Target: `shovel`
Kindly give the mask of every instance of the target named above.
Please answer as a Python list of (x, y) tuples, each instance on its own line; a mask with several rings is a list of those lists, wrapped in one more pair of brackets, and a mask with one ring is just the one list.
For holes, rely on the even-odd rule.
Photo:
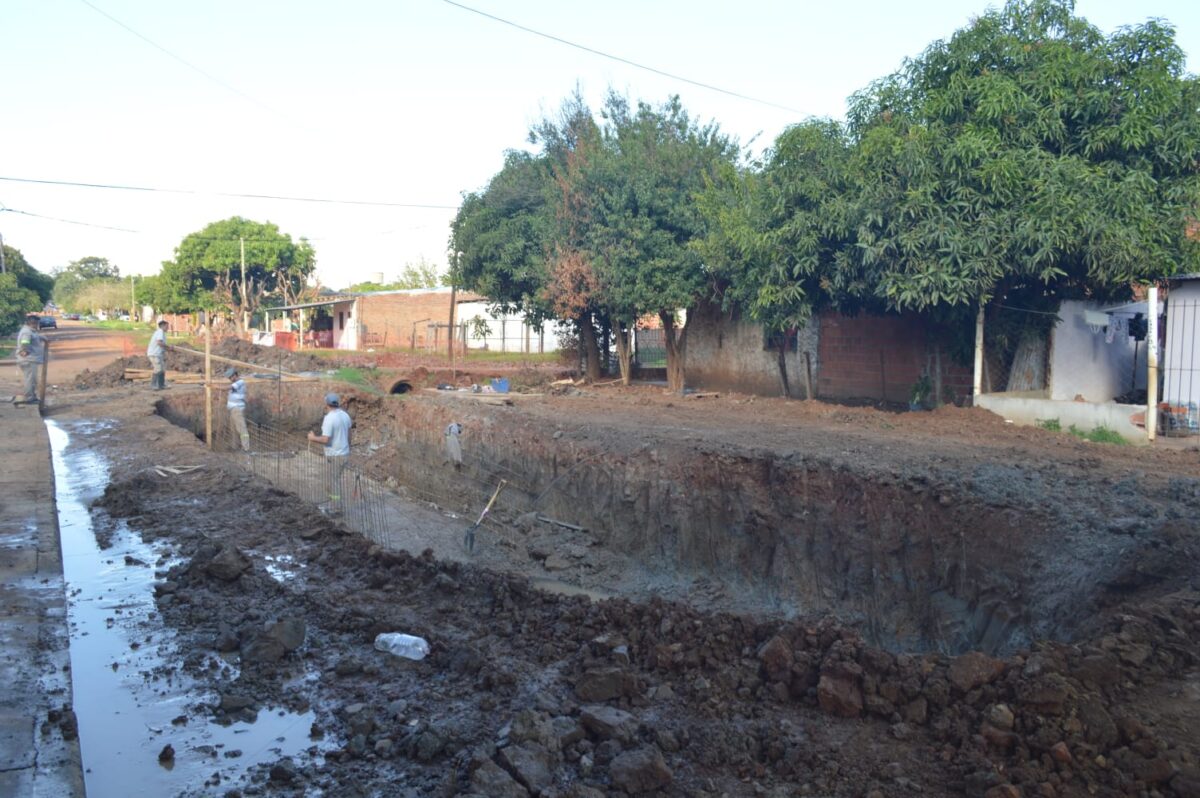
[(505, 479), (501, 479), (487, 504), (486, 504), (477, 521), (470, 527), (466, 531), (464, 535), (464, 545), (469, 553), (473, 553), (476, 532), (487, 515), (498, 497), (503, 488), (507, 483)]

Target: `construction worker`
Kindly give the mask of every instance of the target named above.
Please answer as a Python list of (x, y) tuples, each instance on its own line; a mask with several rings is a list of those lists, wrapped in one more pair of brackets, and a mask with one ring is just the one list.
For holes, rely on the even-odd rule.
[(340, 407), (340, 396), (334, 392), (325, 395), (325, 412), (320, 436), (309, 430), (307, 437), (309, 441), (323, 444), (325, 460), (329, 470), (329, 511), (339, 512), (342, 501), (342, 477), (350, 452), (350, 434), (352, 423), (350, 416)]
[(147, 355), (151, 362), (152, 368), (152, 374), (151, 389), (156, 390), (166, 389), (165, 376), (165, 354), (169, 347), (166, 342), (166, 332), (169, 324), (165, 319), (158, 323), (157, 328), (151, 338), (147, 348)]
[(231, 367), (226, 370), (225, 375), (230, 381), (229, 391), (226, 406), (230, 416), (231, 426), (239, 437), (241, 447), (243, 451), (250, 451), (250, 438), (245, 418), (247, 387), (246, 382), (242, 380), (236, 368)]
[(38, 403), (37, 380), (37, 373), (43, 363), (45, 352), (45, 339), (38, 334), (39, 316), (32, 313), (26, 315), (25, 322), (18, 334), (16, 345), (16, 360), (22, 376), (24, 394), (22, 398), (14, 397), (12, 401), (16, 404), (29, 403)]

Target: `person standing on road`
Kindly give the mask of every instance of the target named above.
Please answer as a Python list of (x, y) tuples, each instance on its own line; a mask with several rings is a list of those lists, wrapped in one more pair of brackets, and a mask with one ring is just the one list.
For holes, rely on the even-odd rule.
[(37, 373), (44, 359), (46, 341), (37, 331), (40, 317), (36, 314), (28, 314), (18, 334), (16, 345), (16, 360), (22, 376), (24, 394), (23, 399), (13, 398), (15, 404), (38, 402)]
[(152, 368), (152, 374), (151, 389), (156, 390), (166, 389), (165, 378), (165, 355), (168, 348), (166, 341), (166, 332), (168, 325), (167, 321), (163, 320), (159, 323), (148, 344), (147, 355), (151, 362)]
[(309, 441), (324, 444), (324, 455), (329, 471), (329, 508), (337, 512), (342, 502), (342, 477), (350, 452), (350, 434), (352, 423), (350, 416), (340, 407), (340, 396), (335, 393), (328, 393), (325, 397), (325, 412), (320, 436), (309, 430), (307, 437)]
[(230, 381), (229, 391), (226, 404), (230, 417), (232, 427), (239, 437), (240, 445), (243, 451), (250, 452), (250, 438), (245, 419), (245, 413), (247, 393), (247, 385), (241, 378), (236, 368), (231, 367), (225, 371), (225, 375)]

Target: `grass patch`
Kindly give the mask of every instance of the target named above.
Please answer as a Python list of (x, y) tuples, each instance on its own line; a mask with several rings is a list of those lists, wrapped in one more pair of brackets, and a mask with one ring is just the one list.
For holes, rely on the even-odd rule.
[(1035, 419), (1034, 423), (1036, 427), (1045, 430), (1055, 432), (1061, 432), (1061, 426), (1060, 421), (1057, 417), (1050, 419)]
[(10, 340), (8, 341), (0, 341), (0, 359), (6, 359), (11, 357), (15, 349), (15, 340)]
[(91, 322), (89, 326), (104, 329), (120, 331), (153, 331), (155, 324), (148, 322), (138, 322), (115, 320), (106, 320), (102, 321)]
[(1088, 431), (1081, 430), (1074, 425), (1071, 425), (1068, 431), (1073, 435), (1082, 439), (1097, 443), (1105, 443), (1119, 445), (1127, 445), (1128, 441), (1117, 432), (1102, 425)]
[(561, 361), (561, 353), (557, 352), (534, 353), (506, 352), (487, 350), (475, 350), (467, 353), (464, 359), (468, 362), (503, 362), (553, 364)]

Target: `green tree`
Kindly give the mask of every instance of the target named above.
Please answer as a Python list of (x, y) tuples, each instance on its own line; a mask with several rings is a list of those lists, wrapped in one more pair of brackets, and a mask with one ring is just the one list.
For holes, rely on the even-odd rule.
[(416, 289), (431, 289), (443, 286), (445, 278), (436, 265), (421, 257), (416, 263), (406, 263), (402, 272), (395, 281), (384, 283), (379, 283), (368, 281), (352, 284), (344, 291), (361, 293), (377, 291), (411, 290)]
[(712, 274), (704, 262), (702, 243), (707, 235), (707, 222), (698, 200), (708, 184), (738, 156), (736, 143), (721, 133), (715, 123), (702, 125), (691, 119), (676, 96), (656, 108), (640, 101), (634, 109), (623, 97), (611, 92), (604, 107), (603, 150), (582, 170), (591, 201), (584, 239), (610, 316), (619, 322), (618, 337), (626, 335), (636, 319), (646, 314), (656, 314), (664, 326), (669, 390), (683, 392), (685, 381), (685, 363), (688, 325), (678, 323), (681, 314), (713, 290)]
[(230, 311), (240, 328), (243, 313), (252, 314), (261, 307), (268, 296), (277, 297), (282, 304), (292, 304), (316, 267), (315, 252), (307, 240), (302, 238), (295, 242), (271, 222), (259, 223), (238, 216), (210, 224), (203, 229), (184, 238), (175, 252), (175, 260), (164, 263), (162, 273), (164, 296), (188, 305), (183, 310), (205, 309)]
[(80, 312), (84, 309), (75, 302), (75, 298), (83, 286), (90, 281), (100, 279), (119, 279), (120, 275), (118, 267), (102, 257), (88, 256), (71, 262), (65, 266), (55, 269), (52, 273), (55, 279), (53, 296), (56, 304), (63, 309), (73, 312)]
[(1200, 201), (1196, 153), (1200, 151), (1200, 81), (1184, 73), (1184, 57), (1168, 24), (1154, 20), (1106, 35), (1074, 14), (1071, 0), (1013, 0), (990, 12), (852, 98), (849, 120), (854, 146), (850, 167), (855, 179), (846, 215), (855, 241), (835, 264), (834, 289), (868, 295), (900, 310), (969, 305), (1021, 291), (1095, 293), (1120, 290), (1131, 282), (1197, 269), (1200, 245), (1184, 232)]
[(51, 298), (54, 282), (53, 277), (42, 273), (29, 265), (20, 251), (7, 245), (3, 245), (5, 272), (0, 278), (0, 332), (10, 333), (19, 327), (27, 313), (40, 311)]
[[(849, 142), (841, 125), (829, 120), (813, 120), (788, 128), (758, 162), (744, 166), (725, 164), (700, 200), (710, 227), (701, 249), (715, 277), (722, 305), (729, 313), (745, 313), (771, 333), (780, 333), (806, 324), (817, 307), (832, 303), (844, 307), (853, 305), (852, 297), (862, 293), (866, 287), (840, 285), (837, 281), (845, 272), (837, 267), (852, 240), (846, 224), (847, 207)], [(785, 395), (791, 395), (784, 346), (777, 349), (781, 381)]]

